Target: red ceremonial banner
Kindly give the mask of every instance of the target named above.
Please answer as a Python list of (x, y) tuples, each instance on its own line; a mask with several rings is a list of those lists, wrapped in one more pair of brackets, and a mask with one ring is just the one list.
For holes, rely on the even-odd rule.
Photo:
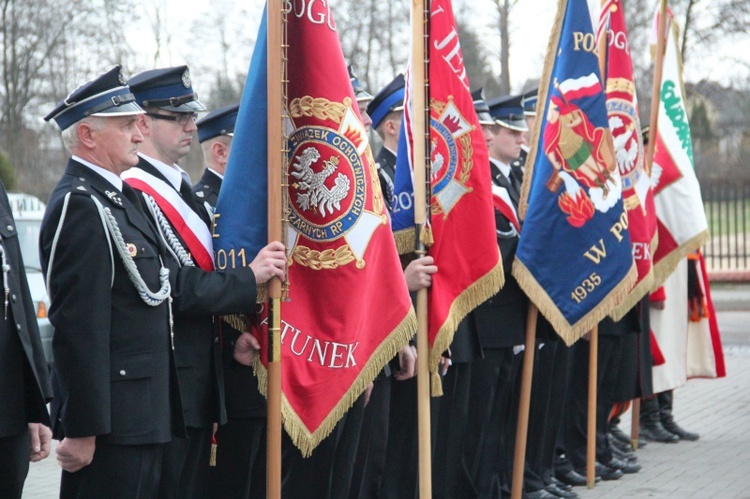
[(608, 26), (606, 33), (606, 64), (605, 73), (608, 118), (613, 137), (616, 158), (622, 181), (622, 196), (628, 217), (628, 229), (630, 234), (633, 257), (637, 268), (637, 281), (626, 297), (610, 314), (616, 320), (621, 319), (638, 301), (651, 291), (653, 283), (653, 253), (657, 243), (656, 214), (650, 173), (646, 168), (645, 157), (631, 57), (623, 6), (621, 0), (611, 0), (604, 5), (601, 15), (600, 26)]
[[(427, 174), (431, 188), (429, 224), (433, 242), (428, 250), (438, 268), (428, 293), (428, 336), (431, 347), (430, 368), (434, 376), (442, 354), (449, 348), (459, 323), (467, 314), (498, 291), (505, 281), (497, 243), (488, 154), (486, 143), (474, 108), (451, 3), (447, 0), (433, 0), (430, 5), (429, 39), (429, 145), (426, 149), (431, 166)], [(405, 253), (414, 250), (414, 222), (411, 192), (414, 166), (411, 156), (411, 147), (399, 148), (396, 172), (396, 204), (393, 211), (393, 224), (400, 252)], [(423, 115), (411, 106), (412, 85), (416, 85), (408, 70), (404, 129), (408, 139), (401, 141), (404, 146), (422, 138), (411, 137), (411, 122)]]
[[(287, 234), (289, 301), (281, 305), (282, 416), (285, 428), (303, 455), (308, 455), (333, 429), (338, 421), (386, 364), (416, 331), (416, 320), (391, 230), (366, 132), (361, 120), (331, 10), (324, 2), (311, 3), (303, 9), (301, 4), (292, 2), (288, 18), (288, 80), (286, 133), (288, 137), (288, 213)], [(264, 350), (268, 345), (264, 327), (256, 329), (257, 336)], [(261, 370), (261, 389), (265, 390), (265, 371)], [(261, 325), (268, 323), (265, 311), (261, 316)]]

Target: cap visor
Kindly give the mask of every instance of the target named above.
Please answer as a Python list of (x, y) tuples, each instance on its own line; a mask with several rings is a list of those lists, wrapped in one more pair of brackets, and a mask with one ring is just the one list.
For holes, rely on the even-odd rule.
[(497, 119), (495, 123), (512, 130), (525, 132), (529, 130), (524, 120), (503, 120)]
[(106, 117), (121, 116), (133, 115), (140, 114), (144, 114), (145, 112), (137, 103), (131, 102), (118, 106), (114, 106), (93, 114), (91, 116), (102, 116)]
[(159, 108), (164, 110), (181, 113), (185, 113), (200, 112), (207, 111), (207, 109), (199, 100), (195, 100), (180, 105), (175, 107), (171, 106), (159, 106)]

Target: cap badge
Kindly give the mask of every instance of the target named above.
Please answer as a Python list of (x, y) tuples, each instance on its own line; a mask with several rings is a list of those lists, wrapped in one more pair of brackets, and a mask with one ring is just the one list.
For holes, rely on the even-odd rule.
[(191, 87), (191, 83), (190, 74), (188, 69), (186, 69), (183, 74), (182, 77), (182, 82), (186, 89)]

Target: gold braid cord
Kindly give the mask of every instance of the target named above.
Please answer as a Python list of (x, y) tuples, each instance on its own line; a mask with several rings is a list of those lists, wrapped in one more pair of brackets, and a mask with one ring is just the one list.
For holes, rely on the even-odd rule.
[(352, 262), (355, 258), (349, 247), (346, 244), (336, 249), (329, 249), (322, 251), (313, 250), (307, 247), (298, 245), (293, 251), (292, 259), (299, 264), (316, 270), (327, 269), (325, 270), (334, 269)]
[(344, 99), (344, 103), (332, 102), (323, 98), (314, 98), (310, 96), (304, 96), (302, 97), (293, 99), (290, 103), (289, 107), (289, 111), (292, 118), (308, 117), (313, 116), (318, 119), (323, 120), (331, 120), (337, 123), (341, 122), (351, 101), (348, 97)]

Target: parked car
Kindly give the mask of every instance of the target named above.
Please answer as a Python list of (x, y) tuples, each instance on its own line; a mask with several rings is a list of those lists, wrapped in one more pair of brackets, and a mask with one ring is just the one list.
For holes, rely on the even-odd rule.
[(36, 312), (39, 329), (45, 355), (50, 366), (53, 364), (52, 348), (53, 328), (47, 316), (47, 312), (49, 305), (49, 299), (41, 268), (39, 253), (39, 239), (42, 220), (46, 205), (36, 197), (21, 193), (8, 193), (11, 208), (16, 224), (20, 247), (24, 262), (31, 296)]

